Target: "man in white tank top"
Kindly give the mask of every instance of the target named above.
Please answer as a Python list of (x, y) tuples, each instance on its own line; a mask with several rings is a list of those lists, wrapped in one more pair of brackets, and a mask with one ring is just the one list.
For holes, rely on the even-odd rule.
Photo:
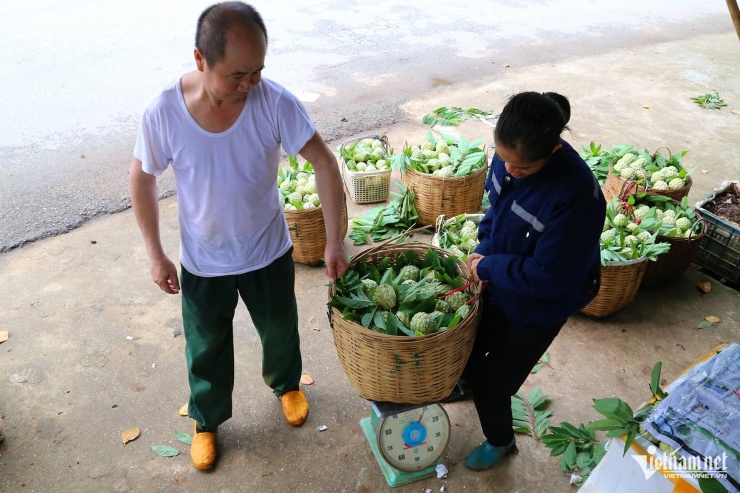
[[(167, 86), (147, 107), (138, 133), (130, 175), (132, 206), (150, 259), (152, 280), (167, 294), (182, 292), (182, 307), (190, 388), (189, 414), (196, 422), (190, 458), (197, 469), (211, 469), (216, 457), (216, 429), (231, 416), (231, 393), (234, 385), (233, 316), (239, 297), (245, 302), (263, 345), (263, 378), (281, 400), (285, 418), (293, 427), (302, 425), (308, 415), (308, 403), (299, 385), (302, 368), (297, 321), (291, 241), (276, 184), (281, 146), (288, 154), (299, 154), (313, 165), (326, 227), (327, 243), (324, 256), (327, 275), (332, 282), (343, 274), (348, 264), (340, 233), (343, 189), (336, 159), (316, 130), (302, 103), (280, 85), (261, 77), (267, 46), (267, 32), (261, 17), (252, 7), (237, 1), (213, 5), (202, 12), (196, 27), (195, 69)], [(171, 164), (176, 178), (181, 242), (181, 278), (160, 243), (157, 177)]]

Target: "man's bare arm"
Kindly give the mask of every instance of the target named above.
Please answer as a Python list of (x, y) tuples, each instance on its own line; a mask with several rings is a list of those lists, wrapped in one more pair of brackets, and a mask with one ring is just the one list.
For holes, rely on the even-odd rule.
[(180, 288), (175, 265), (166, 255), (161, 243), (159, 224), (159, 207), (156, 177), (143, 171), (141, 161), (134, 158), (131, 166), (129, 180), (132, 205), (137, 223), (143, 237), (150, 262), (152, 279), (165, 292), (171, 294), (177, 294)]
[(343, 197), (343, 187), (336, 158), (317, 131), (300, 151), (300, 155), (313, 165), (316, 176), (316, 184), (322, 208), (326, 231), (327, 241), (324, 258), (326, 265), (326, 273), (332, 283), (341, 276), (349, 265), (342, 241), (340, 228), (342, 219)]

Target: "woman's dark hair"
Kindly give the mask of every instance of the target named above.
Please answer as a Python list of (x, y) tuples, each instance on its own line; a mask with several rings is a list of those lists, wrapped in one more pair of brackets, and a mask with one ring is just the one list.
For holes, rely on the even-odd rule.
[(259, 13), (251, 5), (240, 2), (225, 2), (212, 5), (204, 10), (198, 19), (195, 38), (195, 45), (204, 57), (207, 63), (212, 67), (224, 58), (225, 52), (227, 31), (234, 23), (242, 23), (248, 25), (256, 25), (264, 35), (266, 45), (268, 38), (266, 28), (263, 20)]
[(495, 144), (515, 150), (524, 161), (529, 162), (537, 161), (550, 155), (560, 139), (560, 135), (567, 126), (570, 116), (570, 105), (566, 97), (554, 92), (539, 93), (535, 92), (522, 92), (511, 97), (499, 116), (494, 134)]

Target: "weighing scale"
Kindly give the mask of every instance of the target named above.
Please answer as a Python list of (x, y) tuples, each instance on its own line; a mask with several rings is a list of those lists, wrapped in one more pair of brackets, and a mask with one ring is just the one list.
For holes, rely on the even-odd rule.
[(360, 425), (389, 486), (395, 487), (410, 483), (436, 475), (436, 467), (449, 441), (450, 433), (450, 423), (448, 415), (440, 404), (415, 404), (415, 405), (370, 401), (372, 408), (371, 417), (360, 420)]

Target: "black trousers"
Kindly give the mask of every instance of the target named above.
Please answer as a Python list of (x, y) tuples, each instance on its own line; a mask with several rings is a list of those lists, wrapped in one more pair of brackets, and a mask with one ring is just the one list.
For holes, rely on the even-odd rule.
[(565, 321), (549, 327), (530, 326), (526, 327), (518, 327), (506, 318), (500, 308), (492, 304), (484, 303), (482, 317), (473, 350), (462, 378), (473, 387), (474, 401), (485, 437), (491, 445), (500, 446), (509, 444), (514, 438), (511, 407), (511, 397), (517, 392), (541, 357), (558, 334)]

